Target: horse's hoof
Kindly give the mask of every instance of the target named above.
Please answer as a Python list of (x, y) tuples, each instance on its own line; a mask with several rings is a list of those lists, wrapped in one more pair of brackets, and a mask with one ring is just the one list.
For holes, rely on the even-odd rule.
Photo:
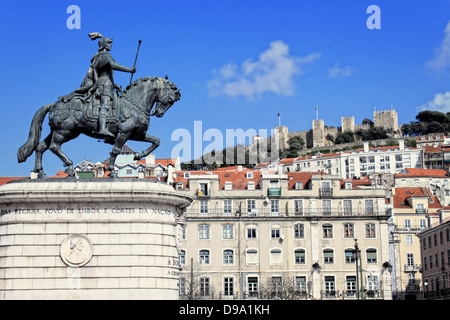
[(45, 172), (41, 171), (36, 173), (38, 174), (37, 175), (38, 179), (42, 179), (47, 178), (47, 174), (46, 176)]
[(109, 177), (115, 179), (113, 178), (118, 178), (118, 175), (116, 171), (114, 170), (112, 171), (110, 171), (110, 173)]
[(141, 159), (142, 157), (143, 156), (139, 153), (135, 153), (134, 160), (136, 160), (136, 161)]

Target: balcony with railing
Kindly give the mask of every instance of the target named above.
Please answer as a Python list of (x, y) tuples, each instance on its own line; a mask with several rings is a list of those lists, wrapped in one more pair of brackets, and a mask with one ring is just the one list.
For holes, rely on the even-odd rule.
[[(420, 271), (421, 267), (421, 265), (413, 264), (405, 264), (404, 267), (404, 272), (413, 272), (415, 273)], [(409, 280), (410, 282), (415, 280)]]
[(395, 225), (394, 232), (398, 233), (411, 234), (416, 234), (421, 232), (425, 230), (426, 228), (425, 226), (417, 225)]
[(309, 208), (303, 209), (288, 207), (281, 207), (273, 209), (270, 205), (249, 209), (251, 210), (243, 209), (234, 209), (224, 213), (224, 209), (219, 207), (215, 208), (210, 204), (207, 209), (205, 208), (188, 208), (186, 211), (186, 217), (196, 218), (194, 217), (211, 218), (229, 218), (233, 217), (250, 218), (290, 217), (347, 217), (382, 216), (389, 216), (389, 211), (381, 209), (368, 212), (364, 210), (350, 210), (342, 208), (329, 208), (319, 209)]

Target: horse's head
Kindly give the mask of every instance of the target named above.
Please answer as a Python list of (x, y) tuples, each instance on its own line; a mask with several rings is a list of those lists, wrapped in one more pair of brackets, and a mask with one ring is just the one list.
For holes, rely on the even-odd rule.
[(162, 84), (160, 91), (156, 99), (156, 105), (154, 109), (150, 115), (155, 115), (158, 117), (162, 117), (165, 113), (176, 101), (180, 100), (181, 95), (179, 90), (176, 85), (169, 81), (168, 80), (159, 78)]
[[(145, 77), (137, 80), (131, 85), (126, 88), (125, 93), (127, 95), (147, 112), (151, 115), (155, 115), (158, 117), (162, 117), (165, 113), (174, 103), (180, 99), (181, 95), (179, 90), (176, 85), (166, 79), (155, 77)], [(156, 102), (155, 108), (151, 111), (152, 107)]]

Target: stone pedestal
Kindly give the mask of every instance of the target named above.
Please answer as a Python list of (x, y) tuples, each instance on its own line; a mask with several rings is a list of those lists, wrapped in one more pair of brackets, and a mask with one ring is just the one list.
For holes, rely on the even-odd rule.
[(0, 187), (0, 299), (162, 299), (169, 300), (178, 299), (178, 285), (179, 275), (177, 243), (178, 230), (177, 225), (184, 209), (193, 199), (178, 193), (166, 184), (140, 179), (66, 179), (25, 180), (12, 183)]

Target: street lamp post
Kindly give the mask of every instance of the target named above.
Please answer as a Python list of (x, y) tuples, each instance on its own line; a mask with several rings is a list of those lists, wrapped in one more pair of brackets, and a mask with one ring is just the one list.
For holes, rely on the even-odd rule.
[[(362, 276), (362, 265), (361, 268), (361, 279), (359, 279), (358, 268), (358, 260), (362, 261), (361, 260), (361, 251), (360, 251), (358, 246), (357, 239), (355, 239), (354, 252), (353, 251), (354, 254), (356, 270), (356, 292), (358, 301), (360, 299), (359, 282), (361, 282), (361, 294), (363, 294), (362, 285), (363, 285)], [(363, 299), (364, 299), (363, 295), (362, 298)]]

